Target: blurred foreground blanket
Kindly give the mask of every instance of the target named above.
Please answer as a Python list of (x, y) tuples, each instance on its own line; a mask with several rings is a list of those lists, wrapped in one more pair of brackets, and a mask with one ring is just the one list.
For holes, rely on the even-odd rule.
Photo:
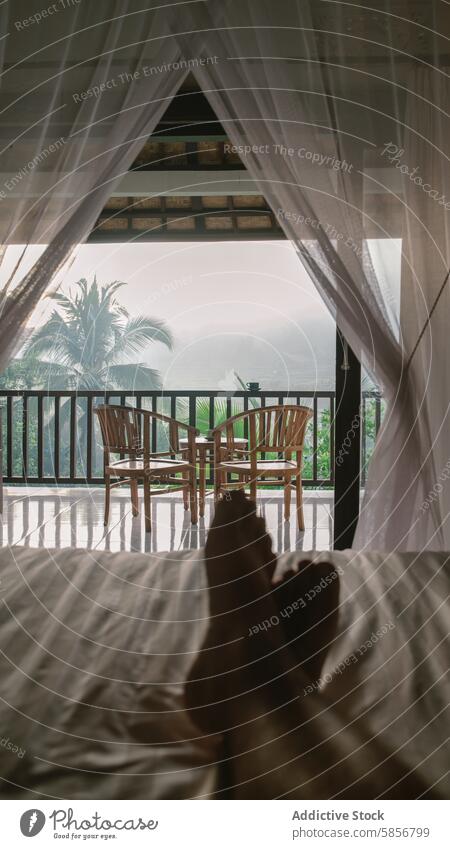
[[(220, 740), (202, 737), (182, 708), (183, 683), (207, 627), (208, 603), (202, 551), (141, 554), (98, 552), (76, 549), (49, 550), (15, 547), (0, 549), (0, 794), (2, 798), (91, 798), (174, 799), (212, 796), (217, 785)], [(449, 576), (448, 555), (435, 553), (390, 555), (349, 552), (294, 552), (279, 557), (280, 571), (307, 557), (332, 561), (340, 573), (341, 599), (338, 635), (316, 687), (323, 690), (351, 716), (364, 717), (370, 730), (422, 775), (440, 794), (449, 796), (447, 739), (450, 684), (448, 673)]]

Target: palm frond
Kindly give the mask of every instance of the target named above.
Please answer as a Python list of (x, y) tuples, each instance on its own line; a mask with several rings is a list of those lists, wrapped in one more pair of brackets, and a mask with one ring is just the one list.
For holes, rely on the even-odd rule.
[(173, 336), (164, 321), (153, 318), (142, 316), (138, 316), (128, 320), (121, 330), (117, 335), (115, 342), (109, 353), (110, 360), (114, 362), (119, 357), (139, 354), (150, 344), (156, 342), (160, 342), (166, 345), (171, 350), (173, 346)]
[(73, 333), (60, 314), (55, 311), (49, 319), (41, 328), (36, 330), (25, 347), (24, 351), (25, 357), (30, 355), (40, 358), (47, 357), (71, 367), (80, 362), (81, 355), (83, 348), (83, 339)]
[(56, 307), (44, 325), (36, 330), (24, 348), (24, 356), (48, 360), (53, 366), (55, 378), (59, 380), (63, 370), (66, 369), (66, 384), (86, 389), (100, 389), (109, 388), (108, 381), (120, 388), (130, 389), (136, 385), (143, 389), (151, 389), (160, 387), (159, 373), (141, 363), (130, 363), (129, 360), (142, 353), (151, 343), (160, 342), (170, 348), (174, 345), (172, 335), (164, 321), (147, 316), (130, 317), (127, 309), (117, 301), (116, 292), (126, 284), (119, 279), (100, 287), (95, 275), (91, 283), (85, 278), (78, 280), (68, 294), (53, 292), (50, 296)]

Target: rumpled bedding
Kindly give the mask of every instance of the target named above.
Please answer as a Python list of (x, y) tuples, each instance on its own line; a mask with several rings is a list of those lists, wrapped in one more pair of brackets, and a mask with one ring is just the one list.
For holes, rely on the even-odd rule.
[[(210, 797), (219, 784), (220, 739), (202, 736), (183, 709), (183, 684), (207, 627), (208, 602), (202, 550), (147, 554), (97, 552), (79, 549), (54, 550), (13, 547), (0, 550), (0, 794), (2, 798), (131, 799), (173, 799)], [(363, 716), (370, 730), (416, 769), (444, 795), (448, 795), (448, 750), (446, 746), (450, 692), (448, 669), (448, 555), (435, 553), (390, 555), (349, 552), (294, 552), (279, 557), (280, 571), (307, 557), (332, 561), (340, 573), (341, 599), (338, 634), (316, 686), (351, 716)]]

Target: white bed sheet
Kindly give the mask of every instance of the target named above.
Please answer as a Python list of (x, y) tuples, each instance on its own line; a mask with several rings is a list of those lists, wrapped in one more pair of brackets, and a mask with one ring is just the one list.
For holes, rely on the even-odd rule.
[(207, 611), (207, 598), (201, 587), (205, 579), (200, 552), (163, 553), (154, 555), (100, 553), (73, 549), (54, 550), (15, 548), (1, 550), (2, 599), (0, 630), (0, 729), (26, 753), (23, 757), (0, 747), (2, 794), (18, 797), (32, 787), (45, 795), (70, 798), (185, 798), (211, 793), (215, 783), (216, 741), (203, 740), (182, 709), (182, 685), (201, 640)]
[[(340, 573), (340, 595), (338, 632), (326, 660), (318, 684), (331, 703), (337, 705), (350, 717), (362, 717), (370, 731), (409, 765), (423, 775), (427, 783), (447, 798), (450, 794), (449, 766), (450, 694), (449, 660), (450, 654), (449, 554), (432, 552), (392, 554), (345, 552), (309, 553), (317, 561), (331, 560)], [(283, 556), (280, 566), (287, 569), (299, 558), (296, 553)]]
[[(0, 684), (0, 794), (4, 797), (115, 798), (188, 798), (209, 796), (216, 788), (220, 741), (202, 737), (182, 709), (182, 685), (203, 636), (208, 614), (207, 595), (201, 550), (146, 555), (66, 549), (52, 551), (19, 547), (1, 549)], [(448, 767), (447, 735), (450, 688), (448, 674), (448, 556), (443, 554), (401, 555), (296, 552), (280, 557), (280, 570), (303, 558), (332, 559), (341, 574), (340, 632), (323, 669), (322, 685), (330, 698), (340, 704), (350, 715), (365, 715), (368, 727), (447, 796), (450, 788), (443, 777)], [(390, 622), (391, 626), (365, 651), (360, 649)]]

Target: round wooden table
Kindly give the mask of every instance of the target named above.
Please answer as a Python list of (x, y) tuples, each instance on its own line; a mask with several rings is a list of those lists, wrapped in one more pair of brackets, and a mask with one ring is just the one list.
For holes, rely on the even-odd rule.
[[(204, 515), (204, 508), (206, 493), (206, 467), (208, 458), (207, 455), (213, 453), (214, 447), (214, 440), (211, 438), (200, 436), (195, 439), (197, 458), (199, 465), (199, 513), (202, 518)], [(234, 438), (234, 444), (241, 450), (248, 447), (248, 439), (244, 438)], [(180, 439), (180, 447), (182, 454), (187, 450), (188, 443), (188, 439)], [(226, 438), (221, 438), (221, 445), (226, 446), (227, 442)]]

